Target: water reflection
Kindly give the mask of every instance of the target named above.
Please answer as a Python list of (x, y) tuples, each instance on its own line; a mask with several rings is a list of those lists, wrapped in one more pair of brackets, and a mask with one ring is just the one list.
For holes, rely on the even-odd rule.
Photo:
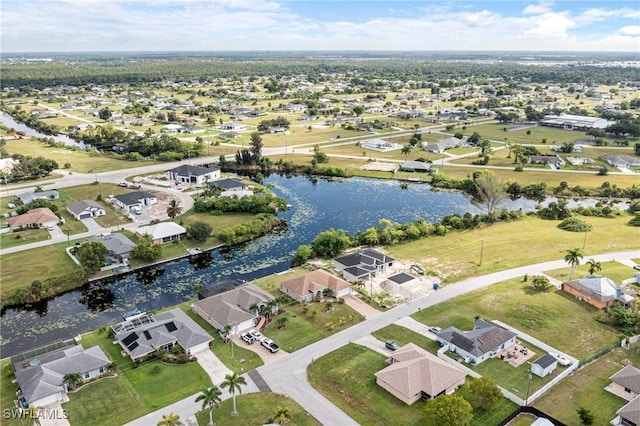
[(110, 309), (114, 306), (115, 299), (115, 295), (110, 289), (105, 286), (108, 284), (100, 283), (81, 290), (82, 295), (78, 302), (85, 305), (90, 312), (94, 313), (106, 311)]

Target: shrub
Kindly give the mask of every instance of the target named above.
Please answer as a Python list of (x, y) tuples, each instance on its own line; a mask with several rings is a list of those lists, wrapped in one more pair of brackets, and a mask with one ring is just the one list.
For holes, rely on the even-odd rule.
[(568, 231), (573, 232), (586, 232), (592, 230), (592, 225), (589, 224), (579, 219), (574, 217), (570, 217), (562, 221), (558, 226), (558, 228)]
[(629, 221), (628, 224), (632, 226), (640, 227), (640, 215), (637, 215)]

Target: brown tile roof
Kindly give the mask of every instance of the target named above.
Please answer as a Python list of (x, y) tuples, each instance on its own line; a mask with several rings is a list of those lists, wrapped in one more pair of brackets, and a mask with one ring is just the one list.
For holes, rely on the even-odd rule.
[(24, 214), (7, 219), (7, 222), (11, 228), (17, 228), (17, 227), (30, 225), (35, 223), (38, 224), (55, 221), (57, 222), (60, 219), (48, 208), (36, 208)]
[(617, 414), (628, 421), (632, 422), (637, 425), (640, 424), (640, 396), (638, 396), (632, 400), (627, 404), (618, 410)]
[(611, 381), (619, 385), (629, 389), (636, 393), (640, 394), (640, 369), (637, 368), (630, 365), (629, 364), (610, 377)]
[(304, 275), (287, 280), (280, 283), (281, 287), (284, 287), (301, 296), (307, 296), (310, 292), (315, 293), (328, 288), (335, 292), (348, 288), (352, 285), (348, 282), (321, 269), (317, 269)]
[(464, 380), (465, 373), (414, 344), (410, 343), (395, 351), (391, 357), (392, 364), (376, 373), (376, 377), (406, 396), (413, 396), (420, 392), (424, 392), (433, 397)]

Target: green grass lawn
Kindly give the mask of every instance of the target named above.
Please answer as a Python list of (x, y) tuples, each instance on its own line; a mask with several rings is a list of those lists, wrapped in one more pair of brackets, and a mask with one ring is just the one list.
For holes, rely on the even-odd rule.
[(636, 366), (640, 365), (640, 350), (636, 353), (619, 348), (576, 371), (570, 376), (554, 387), (531, 405), (553, 416), (568, 425), (580, 425), (576, 411), (582, 407), (587, 408), (595, 417), (594, 425), (607, 425), (615, 416), (615, 412), (628, 402), (602, 389), (610, 383), (608, 378), (623, 367), (622, 361), (627, 358)]
[[(423, 414), (425, 402), (419, 401), (409, 406), (404, 403), (376, 384), (374, 373), (388, 366), (384, 356), (359, 345), (349, 344), (318, 359), (308, 367), (309, 380), (314, 387), (357, 422), (363, 425), (424, 425), (426, 420)], [(491, 413), (475, 412), (473, 425), (495, 425), (515, 409), (515, 405), (505, 400), (501, 400), (496, 409)], [(469, 394), (464, 385), (459, 391), (462, 395)]]
[[(8, 358), (0, 361), (0, 410), (7, 410), (15, 407), (14, 402), (18, 387), (17, 383), (12, 383), (15, 378), (10, 360)], [(22, 426), (19, 419), (1, 417), (0, 422), (1, 426)]]
[[(292, 352), (309, 345), (313, 343), (347, 328), (362, 321), (362, 317), (345, 304), (332, 303), (333, 311), (325, 312), (325, 302), (308, 304), (309, 311), (305, 314), (301, 305), (297, 304), (283, 307), (286, 312), (278, 315), (266, 327), (262, 333), (274, 340), (282, 349), (288, 352)], [(279, 329), (277, 322), (282, 316), (288, 320), (285, 327)]]
[(277, 274), (273, 274), (253, 281), (254, 285), (255, 284), (272, 295), (277, 297), (285, 294), (280, 291), (279, 286), (280, 282), (294, 278), (305, 274), (309, 272), (308, 270), (302, 267), (296, 267), (291, 269), (290, 269), (284, 273)]
[(399, 346), (403, 346), (408, 343), (413, 343), (431, 353), (436, 354), (440, 347), (436, 341), (409, 329), (395, 324), (391, 324), (372, 333), (372, 335), (382, 342), (386, 342), (388, 340), (394, 340)]
[[(117, 378), (106, 379), (93, 384), (70, 396), (71, 401), (62, 406), (70, 412), (70, 422), (74, 425), (120, 425), (198, 392), (201, 388), (212, 386), (209, 377), (197, 362), (184, 365), (165, 364), (157, 360), (144, 362), (138, 368), (134, 368), (129, 358), (125, 358), (120, 354), (121, 346), (113, 344), (105, 328), (82, 336), (80, 343), (86, 348), (98, 344), (117, 365)], [(159, 372), (152, 371), (157, 365)]]
[[(614, 261), (600, 263), (602, 268), (600, 271), (595, 271), (594, 275), (601, 276), (605, 276), (617, 283), (633, 277), (634, 269), (630, 267)], [(569, 267), (549, 271), (545, 271), (545, 274), (562, 281), (568, 281), (570, 277), (571, 268)], [(582, 279), (589, 275), (589, 265), (579, 265), (574, 270), (572, 279)], [(582, 258), (583, 262), (589, 258)]]
[[(213, 419), (216, 425), (225, 426), (243, 426), (249, 424), (261, 424), (276, 423), (270, 420), (272, 420), (278, 406), (288, 408), (291, 414), (291, 422), (287, 424), (304, 426), (319, 425), (321, 424), (293, 400), (283, 395), (275, 393), (263, 393), (241, 394), (236, 396), (236, 400), (238, 415), (233, 417), (230, 413), (233, 411), (233, 401), (229, 399), (220, 403), (218, 408), (213, 408)], [(202, 411), (197, 414), (198, 425), (204, 426), (208, 424), (209, 418), (208, 411)]]
[[(525, 129), (505, 132), (503, 129), (513, 127), (513, 124), (496, 123), (494, 124), (483, 124), (475, 126), (470, 126), (465, 130), (460, 130), (466, 135), (470, 135), (475, 132), (479, 133), (483, 137), (493, 140), (506, 141), (510, 143), (542, 144), (542, 140), (546, 139), (548, 145), (560, 145), (564, 142), (572, 142), (586, 137), (585, 132), (559, 129), (551, 127), (538, 126)], [(527, 136), (527, 131), (531, 132)]]
[(46, 240), (50, 239), (50, 233), (45, 229), (25, 229), (27, 230), (6, 233), (0, 234), (0, 247), (4, 249)]
[(413, 318), (425, 324), (439, 326), (443, 328), (454, 326), (462, 330), (471, 330), (476, 315), (487, 319), (498, 319), (579, 359), (585, 359), (598, 352), (615, 344), (618, 340), (618, 333), (612, 328), (596, 321), (599, 310), (585, 303), (581, 303), (571, 296), (558, 290), (542, 293), (533, 291), (520, 280), (512, 280), (496, 284), (486, 289), (474, 292), (413, 314)]
[[(557, 229), (558, 221), (548, 221), (533, 217), (528, 217), (520, 221), (496, 224), (471, 231), (453, 231), (443, 237), (432, 237), (385, 248), (391, 256), (409, 263), (417, 263), (426, 270), (436, 270), (446, 282), (453, 281), (472, 276), (555, 259), (562, 259), (568, 249), (582, 247), (584, 240), (584, 233), (573, 233)], [(637, 234), (632, 227), (627, 225), (630, 215), (624, 214), (612, 219), (590, 217), (583, 220), (593, 225), (593, 229), (588, 235), (584, 255), (588, 260), (589, 255), (637, 248)], [(479, 265), (481, 243), (484, 239), (483, 264)]]

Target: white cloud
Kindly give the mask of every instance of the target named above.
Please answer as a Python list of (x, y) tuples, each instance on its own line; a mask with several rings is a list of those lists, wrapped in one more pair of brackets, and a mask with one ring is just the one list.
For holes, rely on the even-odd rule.
[(551, 12), (551, 6), (554, 4), (551, 2), (541, 2), (541, 3), (529, 5), (526, 6), (522, 13), (525, 15), (534, 15), (543, 14)]
[(640, 37), (640, 26), (636, 25), (634, 26), (626, 26), (619, 29), (617, 33), (620, 35), (624, 36), (633, 37)]

